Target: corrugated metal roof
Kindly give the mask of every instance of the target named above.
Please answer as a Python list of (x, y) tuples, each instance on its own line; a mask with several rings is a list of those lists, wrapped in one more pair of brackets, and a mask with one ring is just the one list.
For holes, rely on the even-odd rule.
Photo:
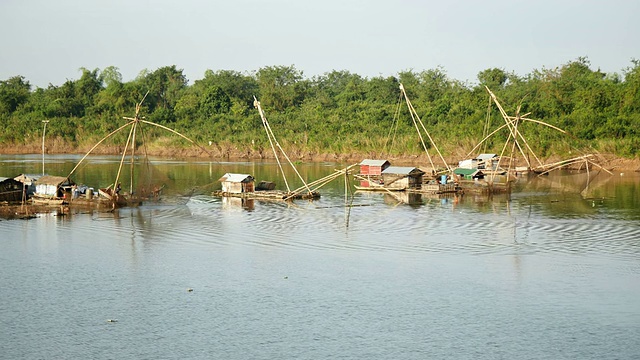
[(454, 174), (459, 175), (468, 176), (473, 175), (479, 171), (478, 169), (459, 168), (457, 168), (453, 170)]
[(68, 178), (59, 176), (52, 176), (46, 175), (41, 177), (37, 180), (37, 184), (41, 184), (52, 185), (58, 186), (62, 184), (67, 184), (72, 185), (74, 181), (69, 180), (67, 182)]
[(418, 172), (423, 173), (425, 173), (423, 171), (415, 167), (408, 167), (394, 166), (390, 166), (383, 171), (382, 170), (382, 174), (392, 174), (407, 175)]
[(481, 154), (477, 156), (477, 159), (482, 160), (486, 160), (491, 159), (497, 157), (497, 154), (493, 154), (485, 153), (486, 154)]
[(221, 182), (226, 182), (224, 181), (232, 182), (236, 183), (253, 181), (254, 179), (251, 175), (247, 174), (226, 173), (226, 174), (218, 180)]
[(377, 166), (382, 166), (389, 161), (386, 160), (380, 160), (368, 159), (364, 159), (360, 164), (360, 165)]

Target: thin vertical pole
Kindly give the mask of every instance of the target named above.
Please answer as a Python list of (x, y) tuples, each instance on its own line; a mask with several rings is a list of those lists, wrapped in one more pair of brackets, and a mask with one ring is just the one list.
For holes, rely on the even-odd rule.
[(49, 121), (50, 120), (42, 120), (42, 121), (44, 124), (42, 139), (42, 174), (44, 177), (45, 173), (45, 139), (46, 127)]

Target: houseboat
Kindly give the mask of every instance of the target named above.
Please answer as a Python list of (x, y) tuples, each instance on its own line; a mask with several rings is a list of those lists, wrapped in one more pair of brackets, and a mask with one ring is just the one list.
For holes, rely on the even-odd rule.
[(357, 190), (378, 191), (393, 191), (420, 190), (423, 180), (424, 171), (423, 171), (416, 167), (387, 166), (384, 170), (381, 171), (379, 183), (378, 181), (367, 181), (364, 187), (362, 181), (360, 185), (355, 185)]
[(221, 184), (221, 190), (213, 192), (212, 196), (231, 197), (250, 199), (275, 200), (306, 199), (316, 199), (320, 197), (319, 193), (314, 191), (310, 192), (290, 192), (279, 190), (275, 190), (275, 183), (266, 181), (261, 181), (256, 188), (255, 181), (253, 175), (245, 174), (227, 173), (218, 180)]
[(360, 189), (381, 187), (383, 183), (382, 178), (382, 172), (386, 169), (392, 164), (387, 160), (365, 159), (359, 164), (360, 168), (360, 172), (353, 176), (360, 182), (356, 187)]
[(46, 175), (37, 179), (35, 188), (35, 192), (32, 196), (31, 199), (34, 204), (58, 205), (67, 204), (70, 197), (72, 186), (76, 184), (67, 177)]
[(14, 178), (0, 178), (0, 203), (17, 203), (21, 202), (26, 199), (26, 188), (24, 184)]

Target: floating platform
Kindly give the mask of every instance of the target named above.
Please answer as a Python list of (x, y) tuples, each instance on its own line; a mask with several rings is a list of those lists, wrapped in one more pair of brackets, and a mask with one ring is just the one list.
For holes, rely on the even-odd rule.
[(420, 187), (412, 188), (387, 188), (382, 185), (368, 186), (361, 186), (355, 185), (356, 190), (364, 191), (381, 192), (408, 192), (426, 194), (445, 194), (449, 193), (454, 194), (459, 194), (464, 192), (464, 189), (457, 184), (453, 183), (448, 184), (424, 184)]
[(219, 197), (230, 197), (247, 199), (268, 200), (275, 200), (282, 201), (296, 199), (301, 199), (312, 200), (320, 198), (320, 192), (310, 192), (297, 193), (278, 190), (263, 190), (265, 191), (260, 191), (236, 193), (220, 191), (214, 191), (211, 195)]
[(465, 191), (459, 184), (455, 183), (449, 183), (445, 184), (435, 183), (433, 184), (430, 183), (426, 184), (422, 184), (421, 188), (417, 189), (409, 189), (408, 191), (419, 193), (428, 194), (461, 194)]

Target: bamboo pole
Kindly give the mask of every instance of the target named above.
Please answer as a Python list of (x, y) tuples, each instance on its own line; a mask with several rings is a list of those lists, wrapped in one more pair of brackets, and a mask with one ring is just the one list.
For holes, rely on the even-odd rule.
[(415, 109), (410, 101), (402, 84), (400, 84), (400, 88), (403, 93), (415, 126), (419, 136), (424, 149), (428, 157), (432, 167), (435, 171), (435, 166), (430, 155), (427, 150), (423, 138), (414, 118), (414, 114), (417, 120), (427, 136), (430, 142), (435, 149), (448, 171), (452, 171), (444, 158), (435, 142), (426, 128), (424, 124), (418, 115)]
[[(192, 144), (198, 147), (206, 153), (213, 156), (207, 149), (197, 144), (192, 140), (178, 132), (165, 126), (141, 119), (138, 116), (142, 107), (142, 103), (149, 93), (148, 90), (142, 99), (136, 106), (136, 114), (133, 118), (129, 117), (124, 117), (122, 118), (129, 121), (110, 133), (95, 144), (78, 162), (67, 176), (68, 180), (87, 157), (101, 144), (106, 140), (130, 125), (135, 125), (141, 122), (146, 124), (155, 126), (168, 131), (179, 136), (188, 141)], [(120, 170), (122, 166), (122, 159), (121, 164), (118, 170), (118, 174), (116, 178), (119, 179), (120, 175)], [(123, 154), (123, 158), (129, 143), (129, 138)], [(129, 136), (132, 136), (130, 131)], [(117, 184), (117, 180), (114, 184), (115, 185)], [(132, 132), (134, 130), (132, 126)]]
[(389, 133), (385, 142), (383, 149), (383, 154), (390, 154), (392, 148), (395, 142), (395, 138), (397, 130), (402, 98), (403, 97), (402, 92), (398, 95), (398, 99), (394, 113), (393, 121), (392, 125), (389, 130)]
[(509, 143), (510, 137), (505, 142), (500, 155), (497, 166), (496, 170), (491, 173), (491, 175), (489, 183), (492, 186), (493, 183), (496, 175), (496, 171), (500, 168), (500, 161)]
[(123, 129), (128, 126), (132, 124), (132, 122), (128, 122), (117, 129), (108, 134), (92, 147), (81, 159), (71, 171), (67, 177), (68, 180), (71, 176), (80, 165), (92, 152), (94, 150), (103, 142), (107, 139)]
[[(491, 117), (492, 99), (490, 96), (487, 109), (486, 118), (483, 130), (483, 136), (486, 138), (490, 128)], [(485, 145), (484, 151), (486, 154), (486, 143)]]
[(261, 117), (262, 123), (266, 133), (276, 161), (284, 180), (286, 188), (290, 193), (290, 188), (283, 169), (273, 142), (272, 136), (271, 135), (266, 117), (261, 107), (260, 103), (254, 95), (254, 105), (258, 110)]
[(424, 150), (427, 155), (432, 168), (435, 169), (435, 166), (431, 157), (428, 151), (424, 140), (421, 132), (419, 128), (413, 112), (411, 104), (407, 96), (403, 86), (404, 85), (400, 84), (400, 88), (403, 94), (404, 94), (405, 100), (409, 109), (410, 114), (411, 118)]
[[(311, 195), (311, 191), (308, 185), (286, 153), (277, 140), (267, 120), (261, 107), (260, 103), (254, 95), (254, 105), (258, 108), (264, 125), (267, 130), (268, 136), (273, 139), (273, 141), (292, 168), (304, 185)], [(277, 159), (277, 156), (275, 149), (273, 149), (274, 153)], [(287, 188), (289, 191), (289, 187), (287, 183)], [(273, 148), (273, 142), (271, 147)], [(283, 179), (284, 177), (284, 171), (283, 173)], [(285, 183), (287, 182), (285, 177)]]
[[(512, 165), (515, 151), (515, 147), (517, 143), (517, 141), (514, 141), (511, 151), (509, 159), (509, 164), (507, 168), (507, 169), (508, 174), (511, 170)], [(517, 119), (514, 127), (516, 133), (518, 133), (518, 129), (517, 131), (518, 126), (518, 122)], [(499, 159), (499, 163), (501, 160), (502, 159)], [(527, 160), (525, 156), (525, 161)]]
[[(196, 146), (209, 155), (213, 157), (213, 154), (212, 154), (206, 149), (203, 146), (199, 145), (191, 139), (184, 135), (172, 129), (162, 125), (148, 121), (142, 119), (138, 120), (138, 121), (143, 123), (161, 128), (181, 137), (182, 138), (186, 140), (192, 144)], [(131, 119), (129, 118), (124, 118), (127, 119)]]
[(132, 134), (134, 130), (136, 121), (134, 121), (127, 140), (125, 147), (123, 151), (121, 160), (119, 166), (114, 184), (114, 187), (117, 187), (121, 173), (121, 172), (128, 147), (131, 140)]
[(136, 133), (138, 122), (133, 123), (133, 135), (131, 145), (131, 152), (130, 173), (130, 189), (129, 194), (133, 194), (134, 178), (134, 171), (135, 153)]
[[(357, 164), (354, 164), (340, 170), (336, 170), (335, 172), (320, 179), (318, 179), (310, 183), (305, 186), (301, 187), (290, 192), (289, 196), (288, 196), (283, 200), (288, 200), (296, 196), (300, 193), (306, 189), (308, 190), (310, 194), (318, 190), (325, 185), (346, 173), (353, 167), (357, 166)], [(309, 190), (309, 187), (313, 187), (313, 190)]]
[[(513, 123), (510, 118), (497, 99), (494, 93), (485, 85), (485, 88), (489, 93), (494, 102), (498, 108), (506, 123), (508, 128), (509, 128), (510, 134), (514, 139), (517, 143), (518, 136), (514, 131), (514, 128), (512, 127)], [(533, 151), (528, 145), (525, 139), (525, 144), (530, 152), (533, 154), (536, 159), (538, 158)], [(518, 148), (524, 158), (528, 157), (521, 148), (518, 143)], [(520, 136), (523, 140), (524, 140), (524, 137)]]
[(594, 156), (591, 154), (564, 160), (550, 164), (545, 165), (541, 167), (543, 169), (548, 168), (538, 175), (543, 175), (554, 170), (585, 160), (586, 160), (591, 164), (599, 168), (612, 175), (612, 172), (608, 170), (600, 165), (592, 161), (588, 160), (588, 158)]

